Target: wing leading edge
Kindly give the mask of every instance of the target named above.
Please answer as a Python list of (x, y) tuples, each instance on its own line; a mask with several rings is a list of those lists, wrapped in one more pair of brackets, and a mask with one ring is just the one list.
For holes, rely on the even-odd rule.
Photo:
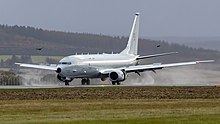
[(31, 64), (17, 63), (15, 63), (15, 64), (20, 66), (23, 67), (33, 68), (40, 69), (50, 70), (55, 71), (57, 70), (57, 67), (55, 66), (39, 65)]

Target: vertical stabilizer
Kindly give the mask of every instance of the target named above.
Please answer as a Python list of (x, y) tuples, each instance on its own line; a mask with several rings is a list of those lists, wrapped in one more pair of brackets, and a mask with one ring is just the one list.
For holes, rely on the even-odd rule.
[(136, 12), (135, 17), (132, 28), (129, 38), (126, 48), (119, 54), (128, 54), (137, 55), (138, 49), (138, 43), (139, 27), (139, 15), (141, 14), (137, 13)]

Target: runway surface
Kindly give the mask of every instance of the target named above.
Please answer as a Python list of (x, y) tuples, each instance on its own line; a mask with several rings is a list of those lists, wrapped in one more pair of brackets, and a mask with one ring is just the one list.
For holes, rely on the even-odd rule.
[(22, 85), (20, 86), (0, 86), (0, 89), (21, 89), (36, 88), (66, 88), (70, 87), (68, 88), (81, 87), (102, 87), (111, 86), (109, 85), (91, 85), (87, 86), (89, 85), (85, 86), (78, 85), (76, 86), (26, 86)]
[(23, 85), (7, 86), (0, 86), (0, 89), (31, 89), (46, 88), (78, 88), (83, 87), (81, 88), (86, 87), (84, 88), (89, 87), (137, 87), (152, 86), (217, 86), (215, 85), (151, 85), (147, 84), (149, 85), (132, 84), (125, 84), (119, 85), (103, 84), (105, 85), (101, 84), (85, 85), (81, 85), (77, 84), (79, 85), (71, 85), (67, 86), (63, 85)]
[(63, 85), (26, 85), (10, 86), (0, 86), (0, 89), (23, 89), (34, 88), (32, 89), (39, 88), (70, 88), (85, 87), (126, 87), (124, 86), (128, 87), (132, 87), (143, 86), (152, 86), (150, 85), (112, 85), (108, 84), (110, 85), (105, 84), (105, 85), (98, 84), (96, 85), (71, 85), (67, 86)]

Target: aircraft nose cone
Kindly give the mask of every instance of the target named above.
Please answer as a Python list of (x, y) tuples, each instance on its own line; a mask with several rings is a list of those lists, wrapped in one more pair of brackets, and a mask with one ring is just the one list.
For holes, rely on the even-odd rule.
[(59, 73), (61, 72), (61, 68), (57, 68), (56, 72)]

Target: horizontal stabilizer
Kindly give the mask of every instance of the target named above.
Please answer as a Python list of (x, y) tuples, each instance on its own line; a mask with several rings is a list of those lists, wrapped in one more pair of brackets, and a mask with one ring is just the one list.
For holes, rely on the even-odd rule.
[(144, 56), (140, 56), (135, 59), (137, 60), (149, 58), (157, 57), (162, 56), (174, 54), (177, 54), (179, 52), (168, 52), (170, 53), (166, 53), (156, 54)]

